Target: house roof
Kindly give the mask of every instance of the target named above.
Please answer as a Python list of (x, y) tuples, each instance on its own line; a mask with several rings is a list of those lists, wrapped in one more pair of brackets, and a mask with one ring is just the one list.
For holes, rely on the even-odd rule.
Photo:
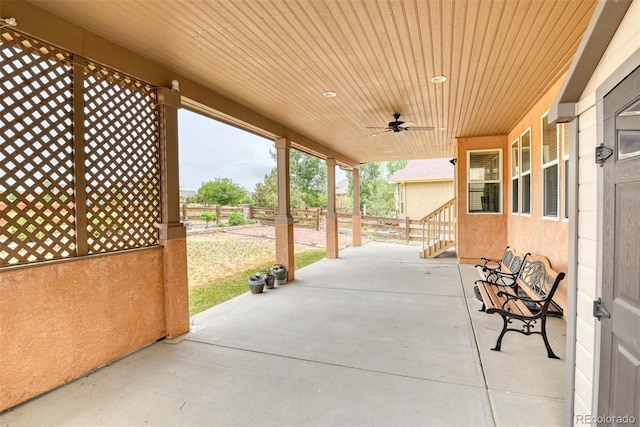
[(337, 183), (336, 186), (336, 190), (335, 188), (336, 195), (347, 194), (348, 192), (349, 181), (345, 178)]
[(442, 157), (437, 159), (431, 159), (411, 160), (404, 169), (399, 170), (392, 174), (389, 181), (398, 183), (410, 181), (452, 180), (454, 176), (454, 168), (448, 159)]

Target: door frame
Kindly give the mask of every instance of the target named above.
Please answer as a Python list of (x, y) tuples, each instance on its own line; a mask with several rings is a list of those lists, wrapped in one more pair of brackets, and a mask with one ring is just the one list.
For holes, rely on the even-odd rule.
[[(612, 224), (604, 225), (604, 211), (607, 203), (615, 203), (614, 196), (608, 197), (605, 193), (605, 173), (609, 174), (607, 178), (609, 183), (613, 181), (613, 166), (605, 164), (604, 168), (598, 167), (597, 178), (597, 204), (596, 281), (596, 298), (603, 298), (603, 278), (613, 276), (613, 264), (607, 261), (605, 249), (605, 237), (607, 232), (612, 233), (613, 229)], [(605, 141), (605, 125), (604, 98), (619, 84), (634, 72), (640, 65), (640, 49), (637, 49), (600, 84), (596, 90), (596, 122), (597, 144)], [(601, 368), (601, 355), (602, 337), (601, 322), (595, 321), (594, 336), (592, 401), (592, 409), (597, 412), (599, 408), (600, 380)], [(608, 147), (613, 149), (615, 157), (617, 147)], [(574, 189), (577, 199), (577, 181)], [(572, 227), (578, 228), (577, 220)], [(607, 162), (614, 162), (610, 158)], [(571, 346), (575, 346), (575, 339)]]

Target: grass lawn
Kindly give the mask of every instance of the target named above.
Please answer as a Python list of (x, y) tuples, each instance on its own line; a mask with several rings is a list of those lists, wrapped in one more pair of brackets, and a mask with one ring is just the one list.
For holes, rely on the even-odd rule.
[[(189, 295), (189, 309), (190, 315), (193, 315), (243, 293), (249, 291), (248, 282), (248, 277), (256, 272), (265, 270), (271, 266), (273, 262), (257, 264), (253, 267), (220, 279), (212, 280), (205, 284), (200, 286), (190, 288)], [(326, 249), (313, 249), (298, 253), (295, 253), (295, 268), (299, 269), (303, 267), (326, 257)], [(191, 258), (188, 262), (192, 262)]]

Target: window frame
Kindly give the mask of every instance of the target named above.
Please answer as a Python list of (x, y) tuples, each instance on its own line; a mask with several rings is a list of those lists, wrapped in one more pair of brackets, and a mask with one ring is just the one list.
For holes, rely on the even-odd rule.
[(563, 165), (562, 172), (563, 176), (562, 183), (563, 187), (562, 192), (562, 221), (569, 221), (569, 205), (568, 201), (569, 195), (569, 161), (570, 145), (569, 123), (565, 123), (560, 125), (562, 129), (562, 153)]
[[(520, 196), (521, 200), (520, 203), (520, 215), (525, 216), (531, 216), (531, 177), (532, 173), (531, 160), (532, 140), (531, 135), (531, 127), (528, 127), (525, 131), (521, 133), (519, 137), (520, 145)], [(528, 160), (528, 169), (524, 170), (524, 151), (522, 144), (522, 140), (525, 135), (528, 135), (528, 139), (529, 143), (527, 152)], [(524, 211), (525, 203), (525, 186), (524, 188), (525, 176), (528, 180), (528, 204), (527, 202), (528, 210)]]
[[(510, 173), (511, 177), (510, 181), (511, 187), (511, 191), (510, 195), (511, 201), (511, 215), (520, 215), (520, 165), (520, 138), (518, 137), (510, 144)], [(515, 148), (515, 154), (513, 153)], [(514, 158), (515, 160), (515, 166), (514, 163)]]
[[(467, 182), (466, 186), (467, 194), (467, 214), (472, 215), (503, 215), (503, 181), (502, 183), (503, 175), (503, 148), (492, 148), (490, 149), (467, 150)], [(470, 201), (471, 193), (470, 188), (471, 184), (498, 184), (498, 211), (490, 211), (472, 212), (470, 209)], [(472, 154), (479, 153), (488, 153), (491, 152), (498, 152), (497, 173), (498, 178), (494, 180), (471, 180), (471, 158)]]
[[(548, 126), (549, 126), (548, 117), (548, 111), (541, 116), (540, 123), (541, 134), (540, 135), (540, 145), (541, 151), (540, 155), (541, 163), (541, 215), (542, 219), (555, 220), (559, 220), (561, 208), (560, 199), (560, 163), (559, 158), (560, 140), (560, 134), (557, 123), (555, 126), (555, 141), (556, 147), (555, 154), (555, 158), (546, 162), (545, 161), (545, 118)], [(555, 179), (556, 187), (556, 214), (547, 214), (547, 200), (546, 198), (548, 193), (547, 189), (548, 185), (546, 178), (546, 170), (554, 167), (556, 168)]]

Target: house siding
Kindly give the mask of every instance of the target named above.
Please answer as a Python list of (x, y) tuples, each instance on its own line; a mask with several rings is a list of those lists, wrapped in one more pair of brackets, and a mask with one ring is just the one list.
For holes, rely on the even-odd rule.
[(601, 260), (598, 253), (601, 243), (599, 227), (599, 207), (603, 198), (598, 184), (601, 172), (595, 162), (595, 147), (599, 145), (598, 130), (601, 125), (598, 121), (596, 106), (596, 91), (640, 46), (640, 1), (636, 0), (631, 5), (585, 89), (577, 106), (579, 120), (578, 213), (577, 233), (578, 239), (577, 252), (577, 305), (574, 403), (573, 414), (595, 414), (597, 410), (597, 381), (599, 370), (599, 324), (592, 315), (592, 302), (600, 292), (598, 277)]
[[(480, 257), (497, 258), (501, 257), (507, 244), (507, 231), (508, 209), (507, 200), (508, 184), (507, 158), (509, 143), (506, 135), (466, 138), (458, 138), (456, 147), (457, 167), (457, 175), (456, 232), (457, 240), (456, 247), (459, 263), (474, 264), (480, 262)], [(468, 213), (468, 197), (467, 156), (468, 151), (482, 150), (497, 149), (502, 150), (502, 164), (501, 213)], [(486, 230), (491, 230), (491, 238), (487, 238)]]
[[(547, 257), (555, 270), (568, 274), (568, 222), (561, 219), (565, 201), (563, 200), (564, 164), (562, 160), (562, 145), (558, 145), (559, 193), (558, 218), (551, 218), (543, 217), (542, 199), (543, 195), (542, 183), (541, 134), (541, 119), (548, 111), (562, 83), (561, 78), (552, 87), (513, 129), (507, 136), (510, 143), (515, 140), (529, 128), (531, 132), (531, 214), (508, 214), (508, 224), (507, 241), (509, 245), (524, 253), (529, 252), (535, 255), (543, 255)], [(554, 299), (567, 312), (567, 277), (561, 283)], [(508, 207), (512, 207), (511, 180), (507, 181)], [(504, 167), (510, 169), (511, 161), (511, 149)]]
[(415, 182), (408, 182), (404, 183), (405, 195), (405, 213), (401, 216), (416, 220), (419, 220), (453, 198), (454, 192), (453, 180), (447, 181)]

